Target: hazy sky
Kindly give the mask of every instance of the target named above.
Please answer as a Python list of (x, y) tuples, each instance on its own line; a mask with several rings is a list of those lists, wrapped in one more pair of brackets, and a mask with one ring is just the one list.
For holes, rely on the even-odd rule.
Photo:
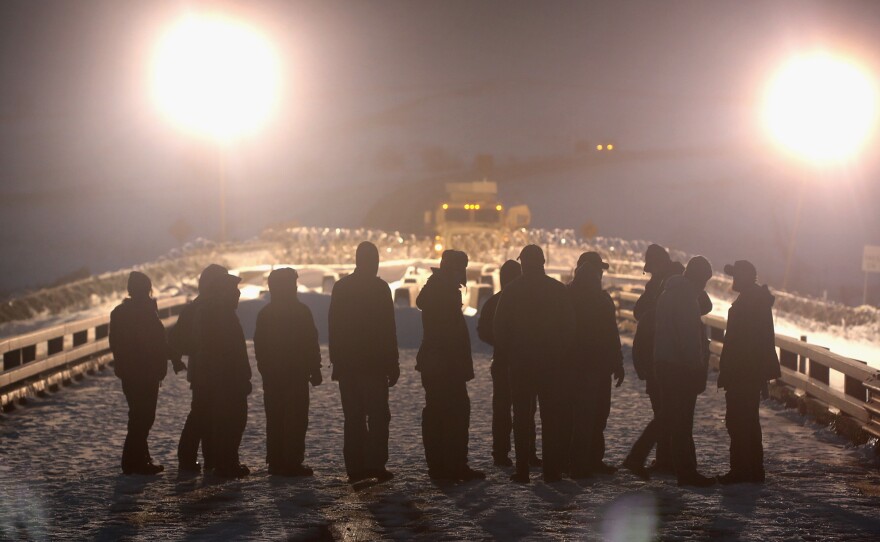
[[(791, 54), (823, 48), (854, 57), (875, 74), (880, 73), (880, 1), (829, 1), (387, 2), (252, 2), (3, 1), (0, 10), (0, 245), (23, 255), (0, 263), (0, 291), (41, 283), (84, 265), (100, 271), (153, 258), (177, 244), (167, 232), (171, 221), (186, 217), (197, 235), (216, 236), (216, 149), (187, 134), (178, 133), (157, 111), (149, 91), (149, 60), (159, 32), (184, 12), (212, 7), (234, 12), (263, 29), (278, 49), (283, 65), (283, 104), (263, 131), (227, 151), (235, 209), (230, 218), (234, 235), (247, 238), (269, 222), (296, 219), (308, 224), (357, 225), (390, 185), (467, 172), (475, 154), (492, 153), (498, 166), (572, 154), (578, 143), (611, 140), (634, 157), (608, 171), (609, 178), (650, 175), (687, 180), (718, 178), (723, 167), (773, 180), (812, 177), (769, 146), (757, 112), (766, 79)], [(858, 194), (877, 195), (880, 157), (875, 149), (844, 170), (827, 173)], [(539, 226), (578, 226), (584, 217), (548, 212), (535, 214)], [(880, 241), (871, 221), (851, 235), (854, 245)], [(607, 236), (632, 232), (609, 217), (599, 227)], [(858, 200), (858, 214), (878, 215), (880, 203)], [(339, 201), (340, 189), (359, 193), (357, 200)], [(696, 240), (671, 234), (667, 242), (688, 245)], [(635, 163), (650, 150), (663, 161)], [(530, 190), (519, 186), (515, 196), (528, 201)]]

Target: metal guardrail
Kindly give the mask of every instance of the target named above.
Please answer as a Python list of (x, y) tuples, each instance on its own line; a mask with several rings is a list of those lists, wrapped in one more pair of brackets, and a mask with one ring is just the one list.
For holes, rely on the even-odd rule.
[[(0, 367), (0, 407), (4, 407), (12, 401), (25, 395), (19, 393), (10, 393), (10, 390), (27, 386), (29, 382), (57, 372), (62, 371), (89, 360), (102, 357), (109, 353), (109, 314), (50, 327), (0, 341), (0, 353), (3, 357), (3, 363)], [(188, 300), (185, 295), (157, 300), (159, 314), (166, 326), (172, 325)]]
[[(776, 381), (801, 391), (823, 403), (858, 421), (864, 431), (880, 439), (880, 370), (872, 368), (864, 362), (836, 354), (826, 348), (806, 342), (806, 337), (798, 339), (776, 333), (776, 346), (779, 354), (782, 376)], [(727, 325), (726, 318), (714, 315), (708, 315), (703, 317), (711, 343), (710, 348), (713, 354), (720, 355)], [(618, 303), (620, 318), (635, 321), (630, 309), (641, 294), (617, 290), (614, 295)], [(832, 388), (830, 384), (831, 371), (842, 373), (844, 380), (844, 390)]]

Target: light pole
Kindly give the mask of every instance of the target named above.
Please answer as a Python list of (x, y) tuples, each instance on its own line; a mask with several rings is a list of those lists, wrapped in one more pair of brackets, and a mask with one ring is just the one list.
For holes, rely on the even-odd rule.
[(236, 141), (260, 128), (270, 117), (279, 102), (280, 67), (278, 58), (271, 44), (261, 32), (244, 21), (215, 13), (188, 14), (172, 24), (157, 43), (153, 64), (153, 90), (156, 101), (162, 111), (177, 127), (210, 140), (217, 146), (219, 156), (218, 181), (219, 189), (220, 241), (227, 240), (227, 190), (228, 170), (226, 161), (229, 147)]

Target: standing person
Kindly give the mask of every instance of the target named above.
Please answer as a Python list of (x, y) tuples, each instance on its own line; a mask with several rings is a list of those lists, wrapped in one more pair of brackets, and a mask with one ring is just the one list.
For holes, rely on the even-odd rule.
[(200, 370), (198, 356), (198, 334), (195, 324), (198, 308), (203, 300), (203, 295), (212, 290), (214, 281), (223, 279), (228, 273), (227, 269), (217, 264), (210, 264), (201, 273), (198, 280), (198, 296), (183, 308), (169, 334), (169, 343), (178, 354), (188, 356), (187, 377), (192, 392), (191, 407), (182, 430), (178, 446), (179, 470), (197, 472), (201, 470), (201, 466), (198, 462), (198, 451), (201, 444), (206, 471), (213, 468), (210, 455), (209, 430), (208, 421), (210, 417), (210, 404), (204, 371)]
[[(165, 329), (158, 315), (156, 302), (151, 296), (152, 287), (151, 280), (143, 273), (134, 271), (129, 274), (127, 285), (128, 297), (110, 313), (109, 343), (114, 359), (114, 373), (120, 378), (129, 409), (128, 418), (128, 430), (123, 449), (121, 465), (124, 474), (155, 475), (164, 470), (164, 466), (154, 464), (148, 450), (147, 439), (155, 418), (159, 386), (167, 372), (167, 362), (173, 356), (167, 343)], [(175, 370), (180, 362), (175, 358)]]
[(685, 268), (678, 262), (673, 262), (664, 248), (656, 244), (651, 244), (646, 251), (644, 271), (652, 276), (645, 285), (644, 291), (635, 304), (632, 314), (638, 323), (633, 340), (632, 352), (633, 364), (639, 378), (646, 383), (645, 390), (650, 399), (653, 417), (634, 444), (623, 464), (624, 468), (645, 479), (649, 477), (645, 464), (652, 448), (656, 445), (655, 470), (662, 472), (673, 472), (672, 462), (669, 450), (668, 434), (662, 430), (660, 421), (661, 393), (655, 377), (653, 352), (656, 323), (656, 305), (667, 278), (675, 274), (681, 274)]
[[(512, 462), (508, 455), (511, 449), (511, 434), (513, 430), (511, 389), (510, 391), (509, 363), (503, 352), (495, 347), (490, 371), (493, 383), (492, 400), (492, 413), (493, 459), (496, 466), (513, 466)], [(478, 336), (484, 342), (494, 347), (494, 320), (498, 302), (504, 287), (522, 274), (520, 263), (509, 259), (499, 269), (501, 289), (488, 299), (481, 309), (477, 327)], [(535, 399), (533, 403), (530, 465), (541, 467), (542, 463), (536, 452), (536, 445), (534, 419), (537, 404)]]
[(460, 287), (466, 284), (467, 254), (456, 250), (445, 250), (442, 255), (439, 268), (432, 268), (433, 272), (417, 298), (417, 306), (422, 312), (423, 338), (417, 356), (416, 370), (420, 372), (425, 395), (425, 406), (422, 413), (422, 435), (430, 477), (434, 479), (459, 480), (485, 479), (485, 474), (468, 466), (468, 451), (470, 404), (466, 383), (474, 378), (469, 332), (462, 311), (462, 300)]
[(726, 390), (726, 424), (730, 439), (730, 471), (718, 480), (723, 484), (729, 484), (746, 482), (763, 483), (765, 478), (759, 408), (760, 399), (768, 397), (767, 382), (781, 376), (776, 348), (772, 308), (775, 299), (767, 286), (757, 284), (757, 272), (753, 264), (743, 259), (723, 268), (725, 273), (733, 277), (732, 290), (739, 294), (729, 309), (726, 331), (720, 361), (718, 387)]
[(207, 435), (215, 474), (225, 478), (234, 478), (248, 475), (251, 471), (239, 461), (238, 451), (247, 420), (247, 397), (252, 389), (250, 381), (251, 371), (244, 333), (236, 313), (240, 295), (238, 284), (241, 279), (228, 273), (211, 282), (209, 290), (198, 305), (194, 324), (197, 331), (199, 384), (204, 383), (208, 404)]
[(572, 429), (570, 445), (570, 478), (581, 478), (596, 474), (613, 474), (618, 469), (603, 462), (605, 450), (604, 431), (611, 408), (612, 377), (617, 388), (621, 386), (625, 376), (623, 358), (617, 321), (616, 307), (610, 295), (602, 289), (602, 275), (609, 266), (597, 252), (585, 252), (579, 259), (575, 277), (568, 289), (575, 316), (576, 327), (571, 360), (573, 374), (568, 375), (573, 391), (570, 398), (572, 409)]
[(547, 483), (561, 480), (564, 451), (560, 400), (563, 358), (570, 348), (574, 330), (574, 315), (564, 284), (546, 275), (544, 268), (545, 259), (542, 249), (536, 245), (525, 246), (519, 256), (522, 267), (522, 276), (511, 282), (502, 293), (495, 315), (494, 330), (496, 346), (509, 356), (511, 385), (514, 417), (515, 472), (510, 479), (519, 483), (529, 483), (529, 459), (531, 454), (532, 400), (537, 395), (542, 424), (543, 477)]
[(258, 312), (254, 337), (254, 347), (258, 370), (262, 376), (266, 420), (268, 474), (286, 476), (312, 476), (313, 470), (304, 464), (305, 440), (308, 424), (309, 402), (309, 382), (313, 387), (322, 384), (321, 357), (318, 335), (310, 309), (297, 299), (297, 272), (291, 268), (278, 268), (270, 273), (268, 279), (271, 301)]
[(661, 412), (664, 430), (668, 431), (675, 472), (679, 485), (703, 487), (714, 485), (716, 479), (701, 475), (697, 470), (696, 454), (693, 439), (693, 420), (697, 396), (705, 390), (709, 359), (708, 340), (701, 316), (712, 308), (705, 306), (705, 287), (712, 275), (711, 265), (703, 256), (696, 256), (689, 261), (683, 276), (673, 276), (668, 278), (663, 292), (657, 302), (656, 315), (656, 332), (654, 350), (655, 371), (661, 388), (662, 398)]
[(387, 283), (377, 276), (379, 267), (379, 251), (373, 243), (363, 241), (356, 249), (356, 267), (353, 273), (341, 279), (333, 287), (329, 309), (329, 352), (332, 365), (332, 380), (338, 380), (344, 418), (344, 436), (343, 455), (350, 484), (372, 477), (385, 481), (392, 478), (394, 474), (387, 470), (390, 415), (389, 402), (389, 388), (395, 385), (400, 375), (394, 308), (390, 289)]

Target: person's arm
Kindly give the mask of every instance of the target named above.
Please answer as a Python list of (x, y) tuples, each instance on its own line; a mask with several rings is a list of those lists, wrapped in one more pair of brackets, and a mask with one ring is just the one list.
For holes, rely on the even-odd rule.
[(393, 387), (397, 382), (400, 376), (399, 355), (397, 340), (395, 314), (394, 306), (390, 288), (387, 283), (379, 279), (381, 283), (379, 290), (381, 312), (382, 332), (382, 343), (386, 345), (387, 351), (384, 356), (387, 362), (388, 370), (387, 375), (389, 387)]
[(493, 329), (492, 333), (494, 341), (494, 346), (496, 350), (501, 350), (509, 348), (511, 342), (509, 336), (511, 327), (512, 327), (515, 308), (514, 305), (514, 300), (510, 295), (506, 296), (502, 291), (498, 298), (493, 317), (492, 325)]
[(609, 358), (611, 364), (616, 387), (621, 387), (625, 377), (625, 372), (623, 364), (623, 357), (619, 331), (617, 324), (617, 309), (609, 294), (605, 293), (606, 311), (605, 319), (607, 328), (607, 346)]
[(492, 296), (483, 306), (480, 312), (477, 327), (478, 337), (484, 342), (492, 346), (495, 344), (493, 325), (497, 304), (497, 296)]
[(330, 363), (333, 364), (340, 359), (341, 352), (340, 341), (345, 340), (342, 320), (346, 315), (342, 307), (339, 306), (344, 303), (341, 299), (342, 293), (338, 283), (332, 290), (328, 313), (328, 346)]
[(310, 380), (312, 386), (317, 386), (322, 383), (320, 346), (318, 336), (318, 332), (310, 309), (306, 306), (302, 305), (304, 312), (304, 321), (302, 327), (304, 331), (303, 342), (305, 349), (307, 367), (309, 368)]

